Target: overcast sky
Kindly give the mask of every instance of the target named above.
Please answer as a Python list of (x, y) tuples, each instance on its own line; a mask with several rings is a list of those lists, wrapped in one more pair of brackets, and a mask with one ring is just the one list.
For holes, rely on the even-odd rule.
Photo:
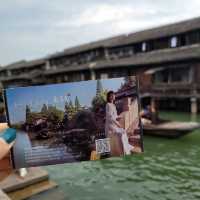
[(42, 57), (62, 50), (68, 47), (124, 33), (128, 33), (147, 28), (195, 17), (200, 16), (200, 0), (141, 0), (90, 0), (40, 0), (6, 0), (1, 2), (0, 7), (0, 65), (4, 65), (24, 59), (28, 60)]

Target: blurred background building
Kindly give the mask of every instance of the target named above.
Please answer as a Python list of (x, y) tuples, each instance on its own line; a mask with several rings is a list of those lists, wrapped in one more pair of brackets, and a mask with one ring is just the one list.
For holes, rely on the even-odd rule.
[(194, 19), (185, 21), (125, 35), (122, 35), (66, 49), (65, 50), (37, 60), (27, 61), (23, 60), (0, 68), (0, 79), (1, 87), (4, 88), (19, 86), (40, 85), (45, 84), (66, 82), (113, 77), (119, 77), (127, 75), (133, 75), (137, 74), (139, 78), (140, 88), (140, 94), (143, 106), (154, 103), (159, 104), (160, 109), (188, 111), (194, 113), (200, 112), (200, 106), (198, 106), (200, 102), (200, 17)]

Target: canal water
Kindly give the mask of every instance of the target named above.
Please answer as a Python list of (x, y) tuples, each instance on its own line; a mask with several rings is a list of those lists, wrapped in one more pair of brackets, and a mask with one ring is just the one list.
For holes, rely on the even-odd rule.
[[(190, 134), (179, 139), (173, 139), (158, 138), (147, 136), (144, 137), (144, 148), (145, 152), (141, 155), (129, 156), (122, 158), (114, 158), (107, 160), (61, 165), (45, 167), (48, 171), (52, 180), (53, 180), (59, 184), (57, 188), (33, 197), (29, 200), (37, 199), (38, 200), (50, 200), (48, 199), (62, 200), (66, 199), (73, 200), (109, 200), (113, 199), (118, 200), (145, 200), (186, 200), (200, 199), (200, 129)], [(179, 113), (161, 113), (161, 116), (166, 119), (172, 119), (178, 121), (200, 121), (200, 116), (190, 116), (189, 114)]]

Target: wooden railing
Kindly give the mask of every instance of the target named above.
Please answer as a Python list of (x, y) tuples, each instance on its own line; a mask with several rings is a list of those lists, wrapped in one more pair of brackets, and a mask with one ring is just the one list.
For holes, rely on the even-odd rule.
[(148, 92), (149, 96), (160, 97), (175, 97), (180, 98), (199, 97), (200, 99), (200, 86), (198, 86), (194, 84), (154, 84), (147, 90), (140, 90), (141, 95), (142, 95)]

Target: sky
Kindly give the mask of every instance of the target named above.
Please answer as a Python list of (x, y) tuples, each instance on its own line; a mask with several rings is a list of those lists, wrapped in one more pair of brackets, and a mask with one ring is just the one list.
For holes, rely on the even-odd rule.
[[(76, 95), (78, 98), (81, 106), (85, 106), (90, 107), (93, 98), (96, 94), (96, 89), (97, 81), (83, 81), (79, 82), (74, 82), (70, 83), (56, 84), (41, 86), (19, 87), (11, 89), (6, 89), (6, 96), (9, 116), (10, 124), (21, 122), (25, 120), (25, 115), (26, 105), (29, 105), (32, 111), (40, 111), (43, 104), (52, 105), (56, 106), (57, 108), (64, 109), (64, 105), (66, 101), (69, 102), (70, 100), (74, 103)], [(120, 87), (123, 82), (124, 84), (124, 78), (116, 78), (112, 79), (102, 79), (101, 82), (104, 90), (110, 90), (117, 91)]]
[(0, 65), (2, 66), (22, 60), (28, 60), (40, 58), (56, 52), (61, 51), (69, 47), (121, 34), (124, 34), (157, 26), (200, 16), (200, 1), (198, 0), (148, 0), (74, 0), (76, 1), (66, 0), (51, 1), (47, 0), (7, 0), (1, 2), (0, 7)]

